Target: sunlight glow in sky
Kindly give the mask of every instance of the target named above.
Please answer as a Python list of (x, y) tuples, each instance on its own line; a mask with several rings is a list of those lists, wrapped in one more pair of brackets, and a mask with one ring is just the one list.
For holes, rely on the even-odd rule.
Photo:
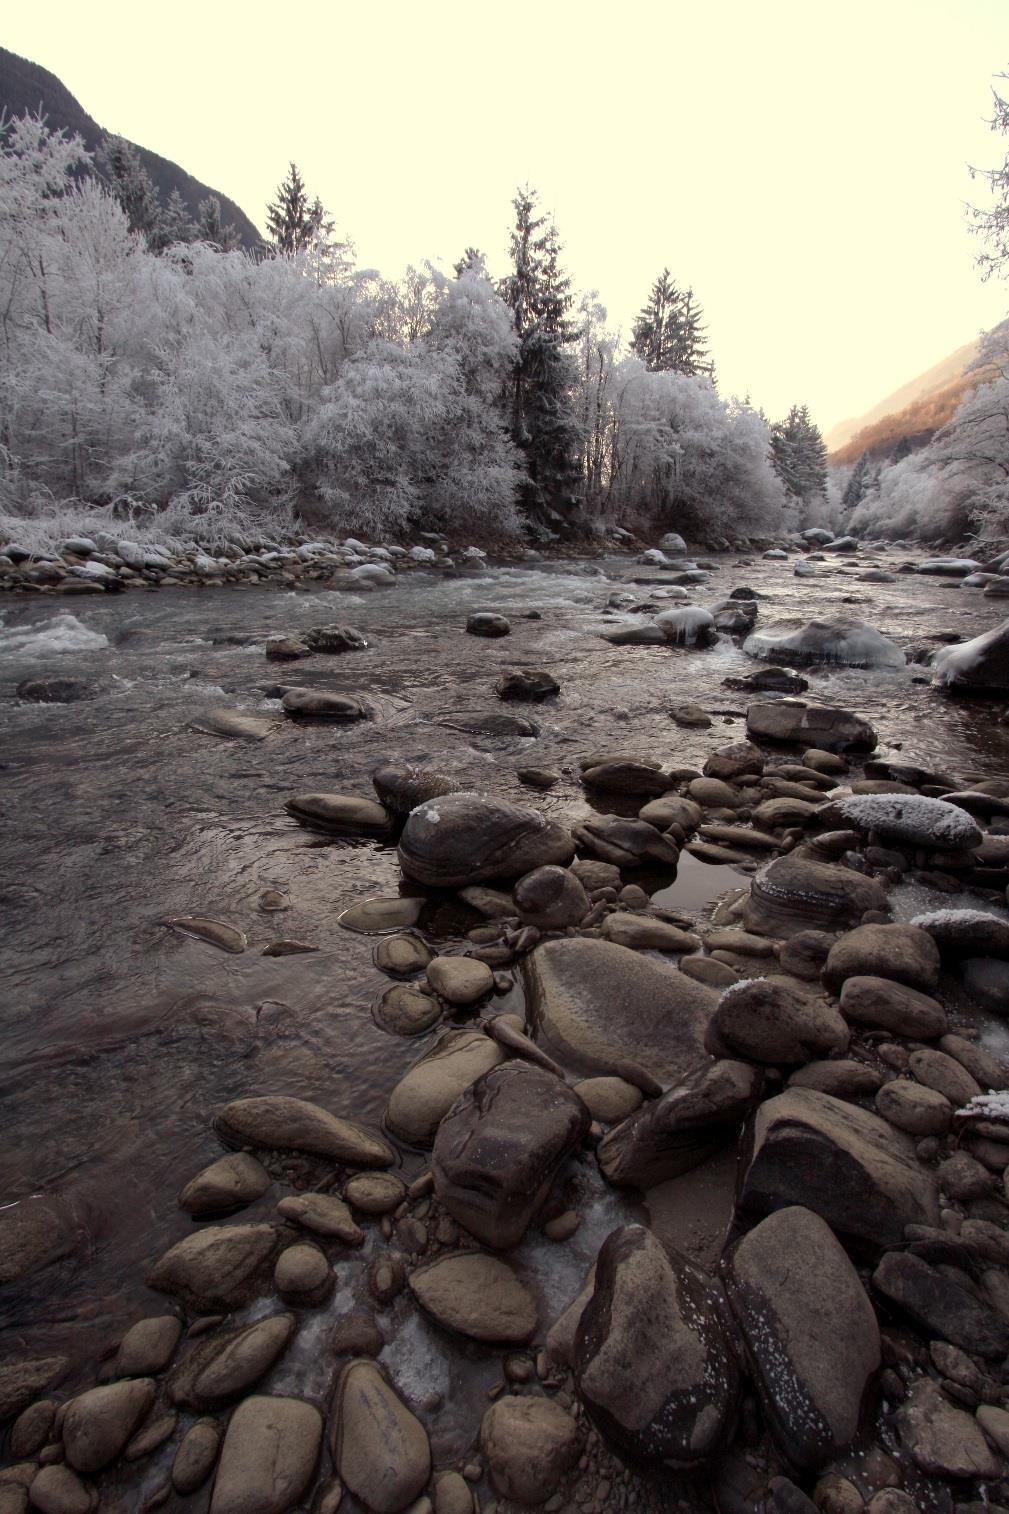
[(307, 0), (299, 6), (184, 0), (156, 8), (105, 0), (88, 7), (51, 0), (5, 15), (1, 44), (55, 72), (98, 122), (167, 157), (238, 202), (258, 226), (291, 158), (358, 249), (359, 262), (393, 276), (427, 259), (448, 268), (468, 243), (485, 250), (493, 273), (504, 273), (513, 190), (528, 181), (555, 215), (575, 286), (598, 291), (614, 325), (627, 331), (662, 266), (694, 290), (705, 311), (721, 392), (747, 394), (774, 418), (803, 401), (823, 429), (863, 411), (1001, 318), (1009, 302), (1006, 284), (980, 284), (963, 207), (985, 195), (965, 165), (993, 166), (1009, 145), (987, 129), (992, 79), (1009, 65), (1009, 9), (1004, 0), (694, 0), (511, 0), (507, 6), (398, 0), (369, 5)]

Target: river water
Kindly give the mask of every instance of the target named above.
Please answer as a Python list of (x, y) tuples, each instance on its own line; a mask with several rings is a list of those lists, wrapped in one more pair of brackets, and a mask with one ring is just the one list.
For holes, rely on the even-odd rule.
[[(387, 758), (425, 761), (570, 822), (587, 813), (576, 758), (593, 749), (633, 751), (677, 765), (699, 764), (714, 746), (743, 736), (746, 697), (721, 685), (756, 668), (729, 637), (710, 650), (610, 646), (598, 637), (608, 596), (621, 589), (657, 609), (669, 607), (660, 587), (632, 582), (657, 573), (619, 558), (481, 569), (452, 577), (412, 572), (388, 590), (172, 589), (76, 599), (9, 597), (0, 605), (0, 695), (3, 699), (3, 917), (0, 1202), (20, 1202), (37, 1193), (64, 1195), (81, 1229), (78, 1248), (7, 1297), (6, 1321), (19, 1351), (64, 1351), (84, 1367), (115, 1334), (161, 1302), (142, 1286), (146, 1267), (190, 1226), (175, 1204), (183, 1183), (220, 1152), (209, 1126), (215, 1110), (232, 1097), (265, 1092), (297, 1094), (358, 1120), (379, 1122), (390, 1087), (438, 1033), (406, 1040), (382, 1033), (370, 1011), (387, 980), (371, 963), (374, 940), (336, 923), (349, 904), (400, 888), (394, 849), (315, 836), (286, 817), (283, 800), (301, 790), (370, 795), (370, 771)], [(890, 586), (857, 582), (870, 554), (822, 565), (817, 579), (795, 579), (791, 563), (723, 557), (693, 602), (704, 605), (745, 583), (760, 593), (760, 627), (842, 613), (862, 618), (907, 649), (949, 633), (968, 638), (1003, 619), (999, 606), (953, 580), (905, 575)], [(809, 696), (848, 707), (873, 720), (885, 749), (961, 775), (1009, 773), (1009, 732), (1003, 703), (951, 699), (925, 684), (921, 666), (899, 671), (813, 671)], [(594, 1196), (589, 1221), (568, 1248), (532, 1243), (522, 1251), (550, 1318), (576, 1290), (582, 1269), (609, 1228), (634, 1210), (623, 1199)], [(363, 694), (374, 718), (346, 728), (287, 722), (271, 693), (278, 682)], [(353, 623), (370, 639), (368, 650), (286, 666), (264, 659), (266, 636), (337, 622)], [(425, 1326), (404, 1319), (395, 1372), (418, 1392), (433, 1382), (451, 1399), (450, 1369)], [(562, 684), (559, 698), (539, 706), (502, 705), (492, 688), (501, 669), (547, 666)], [(21, 705), (12, 695), (20, 678), (71, 672), (98, 685), (97, 698), (69, 705)], [(226, 741), (190, 728), (199, 712), (227, 706), (277, 718), (264, 741)], [(245, 931), (250, 947), (232, 956), (165, 926), (177, 915), (208, 915)], [(735, 880), (731, 871), (687, 863), (666, 899), (694, 909)], [(480, 608), (510, 616), (512, 636), (488, 641), (463, 634), (466, 615)], [(681, 730), (669, 717), (671, 705), (696, 701), (714, 718), (712, 730)], [(563, 780), (543, 795), (522, 787), (515, 770), (529, 764), (559, 769)], [(266, 958), (262, 948), (281, 936), (314, 944), (313, 954)], [(527, 737), (497, 730), (502, 713), (531, 717), (540, 734)], [(290, 908), (265, 914), (258, 905), (264, 889), (281, 890)], [(444, 1450), (463, 1447), (463, 1429), (448, 1416), (442, 1426)], [(406, 1177), (422, 1169), (420, 1156), (403, 1153)], [(459, 922), (443, 915), (434, 932), (459, 932)], [(904, 555), (891, 549), (876, 560), (894, 568)], [(521, 1008), (517, 990), (494, 1007)], [(276, 1190), (250, 1213), (270, 1213)]]

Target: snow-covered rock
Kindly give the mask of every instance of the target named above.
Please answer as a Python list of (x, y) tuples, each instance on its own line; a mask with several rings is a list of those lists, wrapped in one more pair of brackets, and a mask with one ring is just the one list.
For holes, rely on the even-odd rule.
[(714, 618), (709, 611), (695, 606), (685, 606), (664, 611), (655, 617), (655, 624), (660, 627), (667, 641), (678, 645), (693, 646), (708, 646), (718, 639)]
[(852, 827), (864, 832), (874, 832), (890, 839), (917, 847), (932, 847), (948, 850), (972, 849), (981, 843), (982, 833), (976, 822), (964, 809), (944, 801), (916, 794), (861, 794), (826, 803), (818, 813), (831, 825)]
[(354, 552), (364, 554), (369, 550), (367, 545), (355, 538), (349, 537), (342, 542), (344, 547)]
[(832, 532), (824, 528), (810, 527), (799, 533), (804, 541), (825, 544), (835, 539)]
[(918, 574), (963, 577), (978, 572), (982, 566), (980, 562), (970, 559), (964, 559), (948, 557), (939, 557), (926, 560), (916, 566)]
[(461, 556), (464, 561), (481, 562), (487, 560), (487, 555), (486, 551), (474, 546), (469, 546), (462, 550)]
[(794, 576), (803, 577), (817, 576), (817, 570), (810, 562), (801, 559), (794, 562), (793, 571)]
[(97, 561), (89, 561), (84, 563), (70, 567), (68, 570), (70, 574), (76, 577), (98, 581), (104, 581), (118, 578), (117, 574), (105, 564)]
[(851, 552), (856, 551), (858, 547), (858, 541), (852, 536), (842, 536), (822, 543), (824, 550), (842, 552), (840, 551)]
[(934, 684), (955, 690), (973, 690), (1009, 693), (1009, 618), (1000, 625), (964, 643), (939, 649), (932, 660), (932, 680)]
[(642, 552), (637, 561), (643, 565), (663, 567), (670, 564), (665, 552), (658, 548), (650, 548)]
[(802, 664), (824, 663), (856, 667), (904, 667), (904, 654), (895, 644), (863, 621), (839, 620), (814, 620), (795, 632), (773, 627), (753, 633), (744, 644), (743, 649), (748, 655)]
[(77, 536), (66, 539), (61, 545), (60, 552), (69, 552), (81, 556), (87, 556), (98, 551), (97, 543), (90, 538), (82, 536)]
[(419, 546), (414, 546), (409, 549), (407, 554), (412, 561), (418, 563), (432, 563), (436, 561), (436, 554), (433, 549)]
[(685, 555), (687, 551), (687, 544), (682, 536), (674, 532), (668, 532), (659, 540), (658, 547), (662, 550), (675, 556)]
[(350, 576), (359, 582), (370, 583), (375, 586), (389, 586), (395, 584), (395, 573), (389, 568), (377, 562), (375, 563), (365, 563), (351, 569)]
[(766, 550), (762, 554), (763, 558), (769, 560), (786, 560), (788, 556), (787, 552), (780, 548), (774, 548)]

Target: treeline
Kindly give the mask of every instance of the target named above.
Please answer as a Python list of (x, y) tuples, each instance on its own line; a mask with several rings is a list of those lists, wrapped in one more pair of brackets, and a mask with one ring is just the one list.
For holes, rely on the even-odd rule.
[(824, 501), (823, 439), (803, 408), (775, 427), (747, 403), (719, 397), (698, 300), (662, 270), (624, 350), (595, 295), (575, 297), (564, 269), (558, 232), (528, 189), (517, 193), (507, 276), (493, 281), (480, 251), (467, 248), (450, 278), (427, 265), (394, 282), (357, 266), (353, 248), (292, 166), (268, 213), (271, 241), (255, 256), (237, 250), (212, 201), (194, 219), (183, 204), (163, 204), (125, 143), (112, 139), (93, 160), (80, 144), (26, 116), (0, 130), (0, 512), (22, 517), (70, 500), (124, 511), (155, 506), (181, 528), (207, 511), (245, 527), (300, 518), (314, 528), (392, 534), (420, 526), (496, 534), (590, 534), (608, 523), (684, 530), (710, 542), (771, 533), (815, 519)]

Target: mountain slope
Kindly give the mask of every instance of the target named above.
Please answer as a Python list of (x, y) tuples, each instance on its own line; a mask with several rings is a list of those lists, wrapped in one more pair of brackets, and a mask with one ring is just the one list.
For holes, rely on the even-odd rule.
[[(45, 116), (50, 127), (79, 133), (90, 151), (97, 148), (105, 132), (53, 73), (0, 47), (0, 111), (10, 116), (19, 116), (26, 112), (39, 112)], [(249, 218), (231, 199), (197, 180), (175, 163), (137, 144), (130, 144), (135, 147), (142, 163), (159, 191), (163, 204), (177, 188), (194, 218), (202, 200), (214, 195), (220, 201), (222, 221), (233, 223), (239, 233), (242, 246), (250, 251), (262, 243), (263, 237)]]
[(965, 396), (988, 376), (985, 369), (972, 369), (980, 350), (980, 339), (975, 339), (892, 393), (860, 417), (838, 423), (826, 436), (830, 464), (837, 465), (853, 463), (865, 452), (876, 458), (888, 457), (901, 439), (914, 445), (923, 445), (950, 419)]

